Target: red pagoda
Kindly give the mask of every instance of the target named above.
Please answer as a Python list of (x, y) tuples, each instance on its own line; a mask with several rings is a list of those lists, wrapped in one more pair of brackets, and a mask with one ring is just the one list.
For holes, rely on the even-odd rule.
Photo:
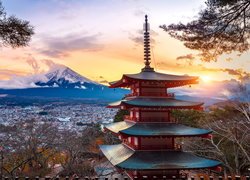
[(144, 33), (144, 53), (145, 67), (137, 74), (124, 74), (120, 80), (109, 84), (111, 88), (126, 87), (131, 89), (131, 94), (126, 95), (124, 99), (115, 103), (111, 103), (108, 107), (115, 108), (119, 108), (130, 111), (130, 115), (124, 117), (124, 121), (110, 124), (105, 127), (105, 129), (117, 135), (122, 142), (121, 144), (113, 145), (104, 145), (100, 146), (101, 151), (112, 164), (118, 169), (125, 172), (131, 179), (137, 178), (141, 179), (145, 176), (149, 179), (157, 178), (158, 179), (168, 179), (174, 176), (178, 178), (181, 170), (189, 170), (196, 169), (213, 168), (219, 166), (220, 162), (213, 160), (203, 158), (181, 150), (181, 146), (176, 144), (175, 139), (179, 137), (207, 137), (211, 132), (210, 130), (200, 129), (178, 124), (171, 115), (171, 111), (177, 109), (189, 109), (202, 110), (202, 103), (179, 100), (175, 99), (174, 93), (168, 93), (168, 88), (171, 88), (198, 83), (198, 77), (183, 75), (173, 75), (156, 72), (150, 65), (150, 46), (149, 25), (147, 21), (147, 16), (145, 16)]

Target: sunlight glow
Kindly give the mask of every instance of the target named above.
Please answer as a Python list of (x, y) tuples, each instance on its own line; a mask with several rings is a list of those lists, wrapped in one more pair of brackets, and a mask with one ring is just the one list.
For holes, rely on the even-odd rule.
[(212, 80), (210, 76), (204, 75), (205, 76), (200, 76), (200, 78), (203, 82), (207, 82), (206, 83), (211, 81)]

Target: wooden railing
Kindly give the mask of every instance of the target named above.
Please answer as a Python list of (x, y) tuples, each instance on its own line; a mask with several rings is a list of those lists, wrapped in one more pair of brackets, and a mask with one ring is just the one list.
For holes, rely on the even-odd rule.
[[(150, 96), (165, 97), (171, 97), (169, 98), (174, 97), (175, 97), (175, 94), (173, 93), (164, 93), (150, 92), (143, 92), (145, 93), (141, 93), (140, 96)], [(139, 96), (139, 93), (133, 93), (125, 95), (125, 97)]]
[(164, 93), (150, 92), (144, 92), (146, 93), (141, 93), (141, 96), (151, 96), (166, 97), (173, 97), (176, 95), (173, 93)]
[(168, 117), (141, 117), (141, 122), (168, 122)]
[(124, 119), (133, 121), (137, 121), (138, 119), (139, 118), (133, 117), (128, 116), (130, 115), (126, 115), (125, 114)]
[(141, 144), (140, 149), (145, 150), (151, 150), (158, 149), (156, 150), (164, 149), (164, 150), (168, 149), (172, 149), (173, 148), (168, 148), (167, 145), (142, 145)]
[(130, 94), (126, 94), (125, 97), (127, 97), (138, 96), (138, 94), (136, 93), (132, 93)]
[[(169, 122), (169, 118), (167, 117), (141, 117), (141, 120), (139, 121), (144, 122)], [(130, 115), (126, 115), (122, 118), (125, 120), (138, 121), (139, 119), (140, 118), (134, 117), (130, 117)]]

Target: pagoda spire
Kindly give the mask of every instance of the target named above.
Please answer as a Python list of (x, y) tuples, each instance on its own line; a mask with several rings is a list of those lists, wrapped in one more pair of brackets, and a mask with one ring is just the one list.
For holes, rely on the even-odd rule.
[(145, 67), (141, 70), (144, 71), (154, 71), (154, 67), (153, 69), (150, 65), (151, 62), (149, 61), (151, 60), (150, 55), (151, 57), (150, 52), (150, 35), (149, 30), (150, 32), (149, 25), (147, 15), (145, 15), (145, 21), (143, 31), (144, 29), (144, 59), (145, 63), (144, 61)]

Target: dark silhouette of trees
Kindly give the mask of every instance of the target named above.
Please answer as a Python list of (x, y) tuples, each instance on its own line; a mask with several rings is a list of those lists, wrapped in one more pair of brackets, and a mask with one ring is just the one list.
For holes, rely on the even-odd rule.
[[(188, 126), (188, 122), (190, 122), (189, 125), (194, 126), (194, 122), (196, 122), (195, 126), (200, 128), (211, 129), (213, 133), (211, 138), (191, 138), (179, 139), (182, 143), (182, 148), (186, 151), (191, 151), (199, 155), (210, 158), (219, 160), (223, 163), (225, 175), (229, 174), (233, 175), (234, 174), (241, 175), (246, 174), (250, 165), (250, 133), (249, 135), (250, 127), (250, 103), (246, 102), (242, 103), (231, 102), (228, 106), (218, 107), (208, 112), (204, 112), (192, 111), (189, 110), (176, 112), (174, 115), (178, 120), (180, 122), (184, 121)], [(188, 121), (182, 118), (186, 116), (187, 118), (189, 115)]]
[(198, 50), (201, 52), (200, 55), (202, 60), (208, 62), (217, 60), (218, 56), (224, 53), (230, 53), (234, 51), (240, 54), (248, 50), (250, 46), (249, 47), (250, 31), (250, 0), (206, 0), (206, 8), (200, 12), (197, 19), (190, 22), (186, 24), (180, 23), (179, 24), (163, 25), (159, 26), (171, 35), (170, 36), (175, 38), (183, 42), (185, 46), (191, 49)]
[(2, 3), (0, 0), (0, 45), (7, 46), (9, 46), (13, 48), (24, 46), (27, 46), (29, 41), (31, 40), (31, 37), (34, 33), (34, 29), (27, 20), (22, 20), (12, 15), (12, 16), (7, 17), (6, 13), (3, 6), (2, 7)]
[(125, 110), (118, 110), (118, 111), (115, 116), (114, 118), (114, 122), (118, 122), (123, 121), (123, 119), (125, 115), (129, 115), (129, 111)]

